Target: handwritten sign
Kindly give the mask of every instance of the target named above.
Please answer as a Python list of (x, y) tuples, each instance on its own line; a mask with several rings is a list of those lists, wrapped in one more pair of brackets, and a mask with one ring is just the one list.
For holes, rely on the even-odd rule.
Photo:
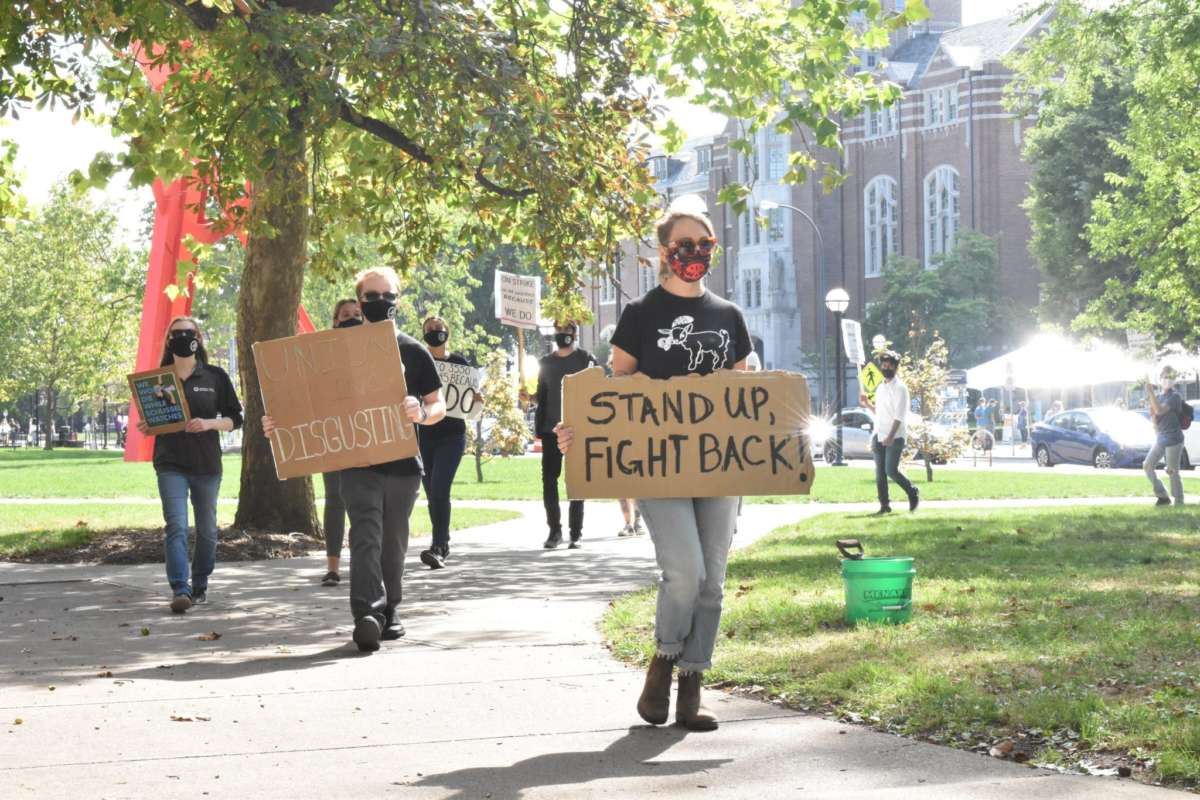
[(445, 361), (434, 360), (443, 385), (443, 392), (447, 408), (447, 416), (467, 420), (477, 420), (482, 414), (483, 406), (480, 393), (480, 376), (478, 370), (469, 366)]
[(191, 417), (183, 386), (171, 366), (135, 373), (127, 376), (133, 398), (137, 405), (141, 417), (151, 429), (150, 433), (155, 435), (182, 431)]
[(273, 418), (277, 428), (270, 441), (279, 479), (377, 464), (415, 456), (417, 449), (416, 433), (402, 406), (407, 392), (394, 326), (388, 321), (255, 343), (253, 349), (266, 414)]
[(536, 276), (522, 276), (497, 270), (495, 274), (494, 293), (495, 317), (504, 324), (526, 329), (537, 330), (540, 314), (541, 294), (541, 279)]
[(843, 343), (846, 356), (853, 364), (860, 365), (866, 362), (866, 358), (862, 335), (861, 324), (856, 320), (845, 319), (841, 320)]
[(810, 414), (809, 392), (804, 376), (789, 373), (721, 371), (708, 376), (655, 380), (643, 376), (608, 378), (601, 369), (594, 368), (565, 377), (563, 388), (563, 421), (574, 428), (574, 441), (566, 459), (566, 483), (570, 499), (700, 497), (809, 494), (814, 473), (806, 427)]

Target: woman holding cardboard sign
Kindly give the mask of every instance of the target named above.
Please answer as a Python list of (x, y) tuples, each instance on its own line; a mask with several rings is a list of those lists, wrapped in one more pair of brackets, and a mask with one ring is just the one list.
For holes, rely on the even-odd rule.
[[(466, 447), (466, 423), (462, 418), (447, 416), (436, 424), (424, 426), (417, 431), (424, 472), (422, 481), (427, 501), (432, 530), (432, 545), (420, 554), (421, 561), (433, 570), (444, 567), (449, 555), (451, 508), (451, 488)], [(471, 367), (469, 363), (461, 354), (448, 352), (447, 344), (450, 335), (447, 323), (439, 317), (429, 317), (423, 324), (423, 338), (434, 361)]]
[[(340, 584), (339, 564), (344, 540), (346, 511), (341, 496), (341, 471), (322, 473), (325, 497), (323, 524), (326, 546), (327, 572), (321, 582), (323, 586), (331, 587)], [(341, 299), (335, 304), (332, 323), (332, 328), (344, 328), (363, 324), (362, 312), (356, 299)]]
[[(217, 501), (222, 474), (220, 433), (234, 430), (242, 425), (242, 408), (227, 372), (209, 363), (201, 328), (192, 317), (177, 317), (168, 327), (160, 364), (173, 367), (185, 395), (190, 417), (184, 431), (156, 435), (153, 456), (165, 523), (165, 560), (167, 575), (173, 594), (170, 609), (176, 613), (183, 613), (196, 604), (205, 603), (209, 578), (214, 567), (217, 544)], [(189, 493), (194, 513), (196, 534), (195, 549), (189, 570), (187, 543), (187, 508)], [(154, 435), (145, 420), (140, 420), (137, 428), (145, 435)]]
[[(672, 671), (679, 667), (676, 721), (692, 730), (713, 730), (719, 725), (715, 715), (701, 703), (702, 672), (710, 667), (721, 614), (727, 557), (736, 523), (738, 497), (642, 499), (638, 501), (653, 541), (660, 573), (656, 618), (656, 656), (652, 660), (636, 710), (648, 723), (661, 724), (668, 720)], [(660, 380), (692, 374), (704, 375), (723, 369), (744, 370), (753, 346), (740, 308), (711, 294), (702, 283), (716, 246), (713, 225), (703, 211), (673, 204), (657, 227), (660, 248), (659, 286), (627, 305), (611, 338), (614, 376), (641, 374)], [(567, 452), (574, 434), (571, 428), (561, 425), (556, 429), (560, 451)]]

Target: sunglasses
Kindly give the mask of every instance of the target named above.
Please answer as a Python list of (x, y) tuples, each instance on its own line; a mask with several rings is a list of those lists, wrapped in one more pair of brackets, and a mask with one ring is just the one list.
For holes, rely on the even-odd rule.
[(711, 255), (717, 244), (717, 239), (713, 237), (702, 237), (695, 240), (688, 238), (677, 240), (670, 243), (669, 250), (680, 257), (686, 259), (694, 255), (705, 256)]
[(362, 299), (367, 302), (375, 302), (380, 300), (384, 300), (390, 302), (395, 302), (398, 298), (398, 294), (391, 292), (385, 292), (381, 293), (373, 291), (369, 291), (363, 294)]
[(169, 331), (170, 338), (195, 338), (197, 334), (196, 330), (186, 329), (178, 329)]

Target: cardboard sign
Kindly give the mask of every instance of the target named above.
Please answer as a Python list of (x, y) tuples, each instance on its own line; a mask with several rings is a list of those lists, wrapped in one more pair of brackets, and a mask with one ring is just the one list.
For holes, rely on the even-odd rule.
[(522, 276), (497, 270), (495, 274), (494, 292), (495, 316), (502, 323), (525, 329), (536, 330), (540, 316), (541, 293), (541, 279), (537, 276)]
[(602, 369), (593, 368), (565, 377), (563, 385), (563, 422), (574, 429), (574, 441), (566, 457), (566, 480), (569, 499), (608, 498), (718, 497), (744, 495), (809, 494), (813, 479), (813, 464), (806, 429), (810, 414), (809, 392), (804, 376), (782, 372), (739, 372), (724, 370), (705, 377), (692, 376), (657, 381), (644, 376), (607, 378)]
[(277, 427), (270, 441), (279, 479), (384, 463), (413, 456), (417, 453), (416, 433), (402, 406), (407, 392), (394, 326), (390, 323), (374, 323), (348, 328), (317, 332), (253, 344), (253, 350), (266, 414), (272, 417)]
[(482, 415), (483, 405), (480, 394), (480, 379), (479, 370), (465, 365), (435, 360), (436, 366), (443, 385), (442, 389), (447, 408), (446, 416), (467, 420), (476, 420)]
[(884, 377), (878, 366), (873, 362), (868, 362), (860, 369), (859, 374), (860, 385), (864, 394), (866, 394), (869, 401), (874, 404), (878, 386), (884, 382)]
[(127, 376), (128, 382), (141, 419), (149, 425), (151, 435), (163, 434), (182, 431), (191, 417), (183, 386), (171, 365), (147, 371), (133, 373)]
[(856, 365), (861, 365), (867, 361), (862, 337), (861, 325), (858, 321), (850, 319), (841, 320), (843, 343), (847, 358)]

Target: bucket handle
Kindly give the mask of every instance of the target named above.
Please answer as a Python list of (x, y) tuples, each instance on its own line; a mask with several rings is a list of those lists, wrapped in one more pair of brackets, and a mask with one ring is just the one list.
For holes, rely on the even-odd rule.
[[(850, 539), (840, 539), (836, 541), (836, 547), (844, 558), (851, 560), (861, 560), (864, 556), (864, 550), (861, 542), (857, 539), (852, 538)], [(856, 553), (851, 551), (857, 550)]]

